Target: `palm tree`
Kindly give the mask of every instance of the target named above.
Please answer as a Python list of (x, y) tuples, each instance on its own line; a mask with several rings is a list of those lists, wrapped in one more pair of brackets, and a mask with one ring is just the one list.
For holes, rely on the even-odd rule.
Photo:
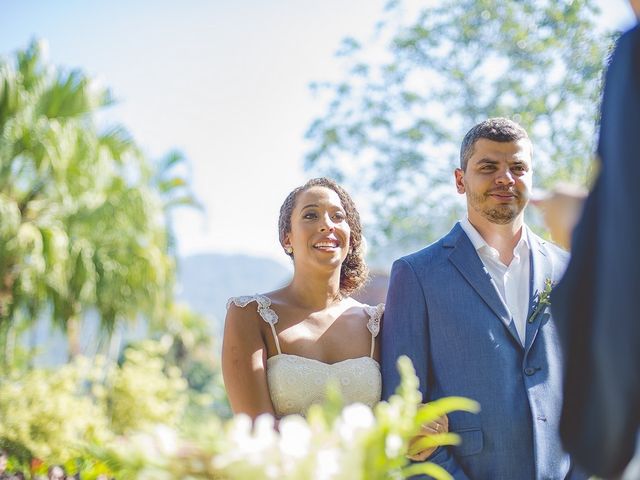
[(188, 166), (186, 159), (180, 151), (175, 150), (170, 152), (154, 164), (155, 169), (150, 182), (153, 187), (159, 192), (162, 202), (162, 208), (164, 212), (167, 229), (169, 252), (177, 258), (175, 233), (174, 233), (171, 215), (174, 209), (178, 207), (185, 207), (194, 208), (201, 211), (203, 207), (192, 192), (190, 185)]
[(33, 41), (26, 51), (18, 52), (15, 69), (8, 62), (0, 62), (0, 356), (0, 363), (7, 366), (7, 356), (10, 352), (9, 332), (21, 322), (31, 322), (42, 312), (50, 313), (52, 321), (68, 333), (70, 356), (77, 354), (79, 325), (88, 309), (98, 313), (104, 332), (111, 333), (118, 322), (133, 320), (139, 315), (161, 316), (171, 297), (174, 263), (168, 253), (166, 224), (163, 214), (162, 190), (151, 182), (151, 168), (125, 129), (117, 126), (101, 133), (95, 125), (95, 113), (112, 103), (110, 91), (97, 88), (80, 70), (68, 71), (52, 69), (42, 61), (42, 44)]

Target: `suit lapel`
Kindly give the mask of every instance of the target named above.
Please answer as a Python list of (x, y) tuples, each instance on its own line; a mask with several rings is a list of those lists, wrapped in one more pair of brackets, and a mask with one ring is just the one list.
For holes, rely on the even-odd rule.
[(519, 346), (522, 347), (517, 331), (506, 306), (500, 296), (494, 281), (482, 262), (471, 242), (460, 225), (456, 225), (444, 240), (443, 247), (452, 249), (449, 259), (471, 286), (501, 321)]
[(553, 278), (553, 266), (544, 248), (544, 242), (530, 231), (529, 235), (530, 253), (530, 283), (529, 308), (527, 316), (525, 344), (525, 350), (528, 351), (533, 343), (545, 316), (550, 314), (547, 309), (540, 311), (533, 320), (532, 322), (528, 322), (537, 305), (538, 294), (544, 290), (545, 286), (545, 280), (548, 278)]

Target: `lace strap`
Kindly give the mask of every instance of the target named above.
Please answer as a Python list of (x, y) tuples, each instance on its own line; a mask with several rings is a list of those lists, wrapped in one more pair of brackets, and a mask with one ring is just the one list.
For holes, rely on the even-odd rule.
[(371, 340), (371, 351), (370, 356), (373, 357), (374, 350), (375, 344), (375, 338), (378, 334), (380, 329), (380, 323), (382, 316), (384, 312), (385, 305), (381, 303), (374, 307), (372, 306), (365, 306), (365, 310), (369, 318), (367, 325), (368, 329), (372, 335)]
[(243, 308), (247, 306), (250, 303), (255, 301), (258, 306), (257, 310), (261, 318), (270, 325), (278, 353), (278, 354), (282, 354), (275, 328), (275, 325), (278, 321), (278, 317), (276, 313), (271, 307), (271, 301), (267, 296), (257, 294), (256, 295), (252, 295), (236, 297), (231, 297), (227, 302), (227, 310), (232, 303), (238, 307)]

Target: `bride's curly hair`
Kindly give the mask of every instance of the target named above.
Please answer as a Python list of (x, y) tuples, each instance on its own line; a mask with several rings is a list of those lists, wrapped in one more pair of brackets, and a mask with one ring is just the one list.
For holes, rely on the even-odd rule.
[[(362, 235), (362, 228), (359, 213), (350, 195), (339, 185), (331, 179), (324, 177), (312, 179), (291, 191), (280, 208), (279, 223), (279, 239), (283, 248), (286, 235), (291, 232), (291, 219), (297, 196), (301, 192), (317, 186), (328, 188), (334, 191), (338, 196), (345, 211), (347, 222), (350, 228), (350, 240), (349, 251), (341, 266), (340, 279), (340, 293), (344, 296), (348, 296), (363, 286), (368, 278), (368, 269), (364, 260), (364, 241)], [(285, 251), (286, 254), (293, 258), (293, 254)]]

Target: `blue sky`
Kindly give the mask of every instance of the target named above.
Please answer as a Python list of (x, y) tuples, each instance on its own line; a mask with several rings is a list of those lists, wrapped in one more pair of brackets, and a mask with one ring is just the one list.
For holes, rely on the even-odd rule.
[[(174, 148), (182, 150), (190, 161), (195, 192), (205, 206), (205, 215), (182, 210), (174, 218), (181, 254), (209, 251), (263, 255), (287, 262), (278, 245), (276, 226), (279, 206), (290, 190), (305, 180), (302, 164), (307, 147), (302, 136), (313, 118), (323, 111), (323, 105), (312, 97), (307, 85), (313, 81), (339, 79), (341, 68), (334, 54), (344, 36), (366, 38), (371, 32), (384, 4), (383, 0), (190, 0), (176, 1), (68, 0), (62, 1), (0, 0), (0, 55), (5, 56), (26, 45), (33, 37), (47, 39), (52, 64), (81, 68), (111, 88), (120, 103), (106, 114), (106, 120), (125, 124), (148, 155), (158, 157)], [(603, 26), (622, 28), (631, 24), (632, 14), (625, 0), (600, 0)], [(408, 3), (414, 7), (420, 3), (415, 0)]]

